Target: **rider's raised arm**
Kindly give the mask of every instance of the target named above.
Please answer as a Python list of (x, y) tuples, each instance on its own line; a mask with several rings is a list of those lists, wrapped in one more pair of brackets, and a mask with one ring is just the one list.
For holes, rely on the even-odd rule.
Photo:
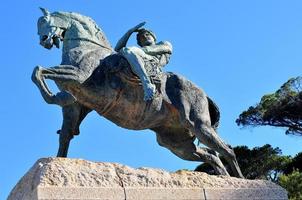
[(137, 32), (139, 29), (140, 28), (145, 25), (146, 22), (143, 22), (141, 23), (130, 29), (129, 29), (117, 43), (114, 49), (116, 50), (114, 51), (118, 51), (117, 52), (124, 47), (125, 47), (130, 37), (133, 32)]
[(164, 42), (160, 42), (155, 45), (149, 46), (145, 46), (142, 48), (145, 53), (151, 55), (168, 54), (172, 54), (172, 45), (171, 43), (167, 41), (162, 41)]
[(117, 43), (114, 49), (114, 50), (118, 52), (119, 50), (126, 46), (127, 42), (129, 39), (132, 33), (133, 32), (129, 32), (129, 30), (127, 33), (123, 35), (123, 36)]

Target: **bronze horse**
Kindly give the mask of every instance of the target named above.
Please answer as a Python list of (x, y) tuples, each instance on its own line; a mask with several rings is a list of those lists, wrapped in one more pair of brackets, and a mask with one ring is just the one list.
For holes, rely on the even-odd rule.
[[(39, 89), (44, 100), (48, 103), (62, 106), (63, 112), (63, 123), (60, 131), (59, 148), (57, 156), (66, 158), (70, 141), (74, 136), (79, 134), (79, 127), (82, 121), (89, 112), (93, 110), (121, 127), (134, 130), (151, 129), (156, 133), (158, 144), (167, 148), (176, 155), (184, 160), (207, 162), (213, 167), (217, 174), (229, 175), (218, 156), (217, 152), (226, 158), (234, 175), (238, 177), (243, 177), (237, 162), (235, 154), (230, 146), (223, 142), (215, 130), (219, 119), (219, 113), (218, 109), (202, 90), (185, 78), (172, 73), (162, 73), (153, 78), (157, 86), (157, 92), (153, 100), (145, 102), (143, 98), (143, 90), (139, 80), (132, 72), (127, 61), (113, 51), (103, 32), (91, 18), (74, 13), (60, 12), (49, 13), (46, 9), (42, 9), (44, 15), (38, 19), (38, 33), (40, 37), (40, 44), (49, 49), (54, 45), (59, 46), (63, 40), (63, 54), (61, 64), (55, 67), (45, 68), (39, 66), (34, 69), (32, 79)], [(44, 79), (51, 79), (57, 84), (61, 92), (54, 94), (49, 90)], [(202, 148), (194, 144), (195, 138), (209, 148)]]

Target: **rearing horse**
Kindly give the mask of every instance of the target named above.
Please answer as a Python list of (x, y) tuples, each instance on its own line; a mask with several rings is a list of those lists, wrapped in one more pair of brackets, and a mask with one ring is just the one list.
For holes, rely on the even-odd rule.
[[(215, 127), (219, 119), (219, 113), (217, 108), (204, 92), (191, 82), (180, 76), (172, 73), (163, 73), (158, 76), (157, 93), (152, 101), (144, 102), (143, 97), (143, 90), (139, 80), (132, 72), (126, 60), (113, 51), (103, 32), (91, 18), (74, 13), (60, 12), (49, 13), (46, 9), (42, 9), (44, 15), (38, 19), (38, 33), (40, 37), (40, 44), (49, 50), (54, 45), (58, 47), (63, 41), (63, 54), (61, 64), (55, 67), (45, 68), (39, 66), (34, 69), (32, 79), (39, 89), (44, 100), (48, 103), (62, 106), (63, 112), (63, 123), (60, 131), (59, 148), (57, 156), (66, 158), (70, 141), (74, 135), (79, 135), (79, 127), (82, 121), (89, 112), (93, 110), (121, 127), (135, 130), (150, 129), (156, 132), (157, 142), (162, 146), (167, 148), (176, 155), (184, 160), (207, 162), (213, 167), (217, 174), (229, 175), (218, 156), (216, 151), (226, 158), (235, 176), (243, 177), (232, 149), (225, 143), (221, 139), (216, 132)], [(54, 94), (50, 91), (44, 79), (52, 79), (58, 86), (61, 92)], [(194, 143), (196, 138), (211, 149), (198, 147)]]

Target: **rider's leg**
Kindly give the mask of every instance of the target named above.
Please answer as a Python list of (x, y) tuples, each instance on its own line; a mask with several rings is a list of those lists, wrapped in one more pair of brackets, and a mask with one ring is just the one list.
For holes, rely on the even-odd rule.
[(129, 48), (127, 47), (120, 49), (120, 53), (126, 58), (130, 65), (132, 70), (140, 79), (142, 83), (144, 91), (144, 99), (145, 101), (150, 100), (154, 97), (155, 91), (155, 85), (151, 83), (150, 79), (144, 67), (144, 62), (140, 55), (145, 54), (142, 50), (136, 47), (131, 47)]

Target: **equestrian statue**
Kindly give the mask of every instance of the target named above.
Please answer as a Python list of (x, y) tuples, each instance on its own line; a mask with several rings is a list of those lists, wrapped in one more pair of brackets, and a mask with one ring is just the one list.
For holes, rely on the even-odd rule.
[[(32, 74), (32, 79), (40, 91), (43, 98), (47, 103), (61, 106), (63, 111), (63, 123), (59, 132), (59, 144), (58, 157), (67, 157), (68, 149), (71, 140), (75, 135), (79, 135), (79, 126), (88, 113), (94, 110), (100, 115), (108, 119), (117, 125), (128, 129), (137, 130), (149, 129), (155, 132), (158, 144), (168, 149), (173, 153), (184, 160), (205, 162), (210, 164), (217, 174), (229, 176), (228, 172), (218, 156), (223, 156), (227, 161), (234, 176), (243, 177), (237, 162), (233, 149), (221, 139), (217, 133), (217, 129), (220, 114), (217, 106), (203, 91), (190, 81), (183, 77), (170, 72), (163, 72), (161, 68), (168, 63), (172, 52), (172, 45), (166, 41), (157, 42), (155, 34), (151, 31), (144, 28), (145, 22), (141, 23), (127, 31), (113, 50), (104, 33), (91, 18), (72, 12), (55, 12), (51, 13), (42, 7), (43, 16), (38, 19), (38, 34), (40, 38), (40, 44), (49, 50), (55, 45), (58, 49), (62, 43), (62, 63), (57, 66), (46, 68), (39, 66), (35, 67)], [(126, 47), (127, 42), (133, 32), (137, 32), (137, 40), (139, 47)], [(45, 79), (54, 80), (60, 91), (54, 95), (48, 87)], [(201, 147), (193, 143), (196, 139), (207, 147)]]

